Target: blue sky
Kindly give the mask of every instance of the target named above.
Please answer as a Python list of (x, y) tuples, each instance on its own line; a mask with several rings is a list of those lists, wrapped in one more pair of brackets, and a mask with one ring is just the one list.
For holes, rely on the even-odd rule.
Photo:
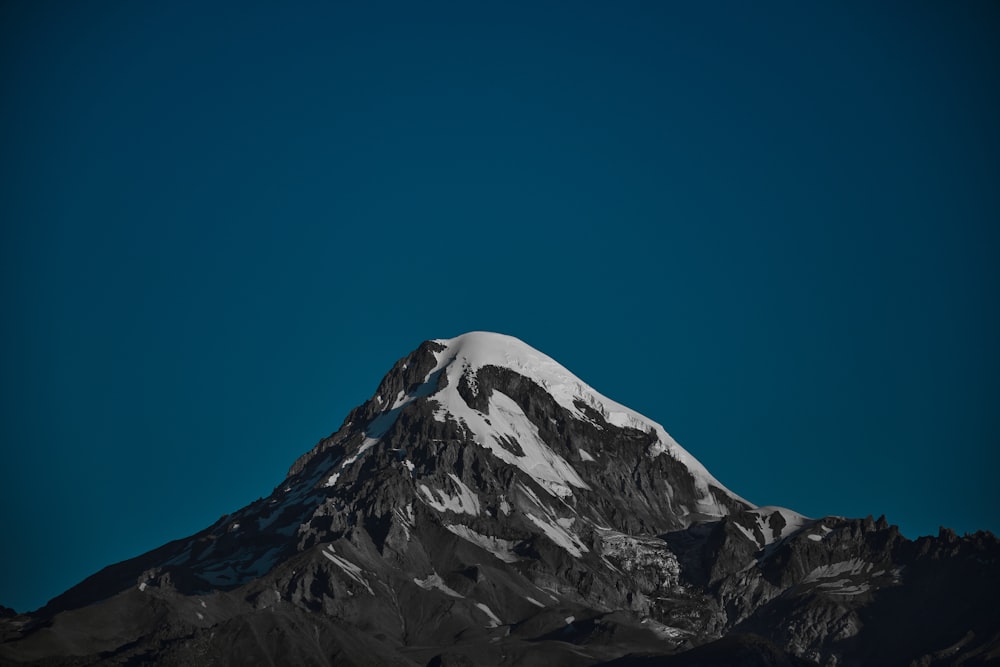
[(339, 426), (349, 409), (368, 398), (392, 363), (427, 339), (486, 329), (515, 335), (555, 358), (603, 393), (659, 421), (727, 486), (755, 503), (784, 505), (812, 516), (885, 514), (911, 538), (947, 527), (1000, 530), (996, 451), (1000, 417), (1000, 262), (1000, 102), (1000, 10), (996, 3), (700, 3), (310, 3), (279, 9), (264, 3), (6, 3), (0, 4), (0, 207), (0, 294), (3, 298), (0, 502), (5, 529), (0, 604), (32, 609), (99, 568), (196, 531), (273, 489), (296, 457)]

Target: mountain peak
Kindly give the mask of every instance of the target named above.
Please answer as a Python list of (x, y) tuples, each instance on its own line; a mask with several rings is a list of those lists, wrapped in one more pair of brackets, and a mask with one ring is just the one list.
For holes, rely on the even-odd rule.
[(430, 342), (443, 346), (441, 358), (450, 360), (459, 359), (472, 368), (477, 368), (488, 365), (494, 365), (527, 372), (540, 377), (550, 376), (557, 377), (575, 377), (551, 358), (516, 337), (505, 334), (474, 330), (449, 339), (436, 339)]
[[(734, 664), (749, 655), (784, 664), (925, 663), (958, 650), (981, 657), (997, 645), (996, 572), (1000, 544), (990, 535), (959, 538), (949, 531), (911, 544), (883, 520), (813, 519), (777, 506), (754, 508), (722, 486), (657, 423), (603, 396), (549, 357), (510, 335), (473, 331), (451, 339), (428, 340), (393, 365), (370, 400), (351, 411), (340, 428), (302, 457), (273, 492), (187, 538), (103, 569), (30, 615), (11, 616), (0, 607), (0, 662), (86, 663), (243, 664), (250, 662), (377, 664), (603, 664), (643, 652), (662, 657), (692, 649), (692, 659), (713, 658), (712, 664)], [(810, 662), (779, 660), (786, 650)], [(926, 617), (925, 609), (945, 609), (939, 617)]]
[[(477, 331), (451, 338), (427, 340), (393, 366), (380, 383), (374, 396), (350, 414), (341, 429), (302, 457), (290, 468), (290, 478), (309, 470), (308, 479), (322, 479), (326, 489), (353, 484), (361, 473), (358, 462), (389, 448), (406, 449), (408, 458), (401, 462), (413, 478), (419, 475), (409, 468), (416, 458), (437, 459), (445, 442), (479, 451), (462, 455), (483, 457), (484, 465), (499, 463), (516, 469), (546, 495), (568, 502), (578, 502), (580, 493), (608, 495), (608, 484), (616, 487), (639, 470), (656, 470), (656, 494), (648, 488), (635, 499), (646, 528), (669, 529), (707, 518), (716, 518), (754, 506), (723, 486), (658, 423), (604, 396), (550, 357), (511, 335)], [(416, 428), (422, 435), (415, 439), (411, 434)]]
[[(474, 331), (449, 339), (428, 341), (439, 348), (433, 352), (437, 363), (428, 374), (429, 378), (440, 372), (446, 373), (447, 380), (440, 389), (429, 395), (442, 401), (446, 412), (465, 421), (485, 442), (491, 437), (485, 433), (497, 429), (493, 421), (482, 422), (482, 414), (477, 415), (461, 396), (461, 387), (466, 386), (475, 390), (478, 371), (489, 366), (507, 369), (534, 382), (577, 419), (588, 421), (600, 420), (619, 428), (628, 428), (650, 433), (655, 437), (647, 452), (653, 457), (666, 454), (683, 464), (691, 473), (701, 497), (698, 508), (701, 513), (718, 516), (728, 513), (715, 499), (712, 487), (747, 506), (754, 506), (726, 488), (694, 457), (676, 442), (660, 424), (602, 395), (555, 360), (513, 336), (490, 332)], [(500, 407), (501, 414), (509, 414), (510, 410)], [(516, 437), (521, 434), (514, 427), (512, 436)], [(569, 486), (584, 486), (575, 483), (571, 477)], [(565, 494), (569, 489), (564, 486), (558, 489)]]

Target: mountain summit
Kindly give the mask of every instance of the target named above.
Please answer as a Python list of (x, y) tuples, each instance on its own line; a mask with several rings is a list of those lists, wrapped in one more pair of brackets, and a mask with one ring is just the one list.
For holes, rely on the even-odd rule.
[(47, 664), (220, 664), (475, 665), (714, 664), (950, 664), (958, 656), (972, 664), (1000, 657), (1000, 617), (996, 605), (1000, 543), (987, 532), (960, 538), (949, 531), (911, 543), (883, 519), (808, 518), (781, 507), (755, 507), (723, 486), (657, 423), (603, 396), (549, 357), (511, 336), (476, 331), (451, 339), (427, 341), (392, 367), (370, 400), (351, 411), (340, 428), (298, 459), (272, 493), (192, 536), (102, 570), (33, 613), (0, 619), (0, 661)]

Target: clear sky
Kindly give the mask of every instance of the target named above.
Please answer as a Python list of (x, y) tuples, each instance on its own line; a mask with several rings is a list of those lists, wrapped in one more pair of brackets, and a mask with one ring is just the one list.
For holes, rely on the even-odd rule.
[(997, 453), (1000, 408), (1000, 4), (993, 2), (702, 3), (382, 2), (327, 3), (35, 2), (0, 2), (0, 254), (2, 419), (0, 604), (33, 609), (101, 567), (189, 534), (272, 490), (296, 457), (339, 426), (349, 409), (367, 399), (391, 364), (426, 339), (485, 329), (515, 335), (558, 360), (598, 390), (660, 422), (724, 484), (755, 503), (785, 505), (811, 516), (884, 514), (911, 538), (947, 527), (1000, 530)]

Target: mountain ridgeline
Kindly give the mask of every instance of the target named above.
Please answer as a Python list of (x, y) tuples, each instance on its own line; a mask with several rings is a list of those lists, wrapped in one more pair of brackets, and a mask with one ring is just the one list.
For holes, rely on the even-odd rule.
[(62, 665), (546, 665), (979, 665), (1000, 661), (1000, 543), (989, 532), (960, 537), (943, 528), (938, 536), (909, 541), (883, 519), (809, 518), (781, 507), (756, 507), (723, 486), (658, 424), (596, 392), (550, 358), (512, 337), (475, 332), (447, 340), (427, 341), (393, 366), (369, 401), (351, 411), (340, 428), (298, 459), (272, 493), (195, 534), (100, 571), (31, 614), (4, 613), (0, 621), (0, 663)]

